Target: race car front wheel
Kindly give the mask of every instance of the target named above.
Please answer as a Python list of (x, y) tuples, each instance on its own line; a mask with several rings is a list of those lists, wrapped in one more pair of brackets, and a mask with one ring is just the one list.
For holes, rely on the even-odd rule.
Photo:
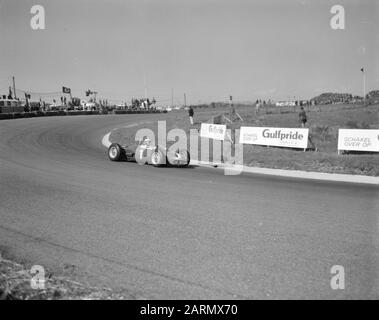
[(164, 156), (162, 152), (158, 149), (151, 153), (150, 162), (152, 165), (158, 167), (163, 165), (164, 163)]
[(117, 144), (113, 144), (109, 147), (108, 152), (108, 156), (111, 161), (119, 161), (121, 160), (122, 152), (121, 146)]

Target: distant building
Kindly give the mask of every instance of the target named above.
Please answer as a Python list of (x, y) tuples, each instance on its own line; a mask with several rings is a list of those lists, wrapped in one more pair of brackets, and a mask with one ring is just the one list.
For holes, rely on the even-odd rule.
[(24, 106), (22, 102), (20, 100), (16, 99), (8, 99), (8, 98), (5, 94), (4, 96), (0, 96), (0, 113), (8, 113), (23, 112), (24, 110)]
[(292, 107), (297, 105), (297, 102), (295, 101), (279, 101), (275, 103), (275, 106), (278, 107)]

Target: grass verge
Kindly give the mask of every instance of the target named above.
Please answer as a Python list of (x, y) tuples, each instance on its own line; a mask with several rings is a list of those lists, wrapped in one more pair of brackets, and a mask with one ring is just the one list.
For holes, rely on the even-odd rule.
[[(379, 105), (365, 107), (361, 106), (347, 106), (339, 105), (322, 108), (317, 108), (308, 112), (308, 124), (311, 139), (318, 151), (312, 151), (304, 152), (300, 150), (260, 146), (244, 145), (244, 165), (258, 167), (309, 171), (331, 173), (351, 174), (373, 176), (379, 176), (379, 153), (365, 154), (361, 153), (337, 155), (338, 128), (364, 128), (379, 129)], [(299, 127), (297, 110), (285, 113), (273, 113), (270, 109), (267, 114), (263, 109), (257, 116), (253, 108), (244, 107), (236, 110), (243, 118), (244, 122), (226, 123), (229, 129), (238, 129), (241, 125), (248, 126), (294, 127)], [(188, 133), (191, 128), (199, 129), (202, 122), (209, 122), (210, 119), (227, 110), (209, 109), (195, 112), (195, 125), (191, 127), (186, 111), (167, 113), (166, 122), (167, 131), (178, 128)], [(149, 125), (114, 130), (110, 138), (111, 141), (127, 145), (133, 143), (136, 131), (142, 128), (151, 129), (157, 136), (157, 122)], [(212, 156), (212, 142), (208, 153)], [(201, 144), (199, 139), (199, 155)], [(234, 137), (237, 142), (239, 137)]]

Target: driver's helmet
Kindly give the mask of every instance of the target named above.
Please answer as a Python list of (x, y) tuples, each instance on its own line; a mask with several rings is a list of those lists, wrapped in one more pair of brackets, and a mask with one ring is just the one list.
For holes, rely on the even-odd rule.
[(143, 145), (150, 146), (152, 142), (151, 143), (151, 139), (147, 138), (145, 138), (142, 143)]

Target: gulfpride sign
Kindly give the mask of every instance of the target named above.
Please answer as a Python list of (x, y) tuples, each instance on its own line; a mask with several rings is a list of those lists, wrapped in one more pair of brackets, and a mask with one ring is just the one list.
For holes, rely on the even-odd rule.
[(369, 129), (339, 129), (338, 138), (338, 150), (345, 150), (364, 151), (368, 151), (379, 152), (379, 130)]
[(202, 123), (201, 126), (200, 136), (204, 138), (208, 138), (218, 140), (223, 140), (225, 139), (226, 131), (226, 125), (220, 125), (214, 124)]
[(309, 129), (305, 128), (284, 128), (262, 127), (241, 127), (240, 132), (240, 144), (246, 144), (261, 145), (282, 147), (299, 148), (306, 149), (308, 144), (308, 137)]

